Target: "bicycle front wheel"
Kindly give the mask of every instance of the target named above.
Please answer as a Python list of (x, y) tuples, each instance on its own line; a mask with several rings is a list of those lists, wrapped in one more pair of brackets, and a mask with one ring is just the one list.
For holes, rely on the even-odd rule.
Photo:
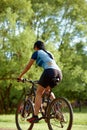
[(57, 130), (62, 128), (62, 130), (71, 130), (73, 121), (73, 111), (71, 105), (68, 101), (67, 99), (63, 98), (57, 98), (53, 100), (49, 106), (47, 114), (48, 120), (48, 124), (49, 130)]
[(32, 117), (34, 113), (33, 105), (32, 104), (30, 100), (27, 101), (21, 100), (18, 104), (15, 117), (16, 125), (18, 130), (31, 130), (31, 129), (33, 126), (33, 124), (32, 124), (28, 122), (27, 123), (27, 119)]

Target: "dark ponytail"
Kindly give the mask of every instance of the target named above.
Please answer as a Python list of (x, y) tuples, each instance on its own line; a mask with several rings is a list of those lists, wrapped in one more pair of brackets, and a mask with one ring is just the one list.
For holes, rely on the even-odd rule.
[(46, 52), (49, 56), (52, 60), (53, 59), (52, 55), (48, 52), (46, 51), (44, 43), (41, 41), (36, 41), (34, 45), (34, 49), (36, 46), (37, 48), (42, 50)]
[(34, 49), (36, 47), (39, 49), (41, 49), (45, 51), (45, 46), (43, 42), (41, 41), (36, 41), (34, 45)]

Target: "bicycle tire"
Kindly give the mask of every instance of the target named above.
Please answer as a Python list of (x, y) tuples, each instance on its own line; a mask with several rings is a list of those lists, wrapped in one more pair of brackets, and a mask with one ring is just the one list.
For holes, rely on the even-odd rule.
[(48, 108), (47, 115), (48, 119), (47, 117), (47, 122), (49, 130), (57, 130), (62, 128), (62, 130), (71, 130), (73, 122), (73, 110), (71, 105), (67, 99), (63, 98), (58, 98), (54, 99), (51, 103)]
[[(28, 122), (27, 123), (27, 119), (32, 117), (34, 113), (34, 109), (32, 104), (30, 100), (24, 101), (23, 99), (19, 101), (16, 112), (15, 116), (15, 120), (16, 124), (18, 130), (31, 130), (34, 124), (32, 122), (32, 124)], [(26, 106), (28, 108), (26, 111)]]

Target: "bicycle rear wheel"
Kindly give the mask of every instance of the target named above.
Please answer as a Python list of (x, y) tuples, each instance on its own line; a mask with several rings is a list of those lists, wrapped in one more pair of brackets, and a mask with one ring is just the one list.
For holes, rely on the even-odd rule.
[(18, 104), (15, 117), (16, 125), (18, 130), (31, 130), (31, 129), (33, 126), (34, 125), (28, 122), (27, 123), (27, 119), (32, 117), (34, 113), (33, 105), (32, 104), (30, 100), (24, 101), (25, 100), (21, 100)]
[(49, 106), (47, 114), (48, 120), (48, 126), (49, 130), (57, 130), (62, 128), (62, 130), (71, 130), (73, 121), (73, 111), (71, 106), (67, 99), (63, 98), (57, 98), (53, 100)]

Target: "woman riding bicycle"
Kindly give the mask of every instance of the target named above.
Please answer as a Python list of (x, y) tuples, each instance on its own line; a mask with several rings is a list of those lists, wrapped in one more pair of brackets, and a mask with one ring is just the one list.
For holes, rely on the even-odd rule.
[[(41, 41), (37, 41), (36, 43), (35, 41), (34, 48), (35, 52), (33, 53), (29, 62), (18, 78), (20, 81), (22, 77), (28, 70), (29, 70), (32, 65), (33, 65), (34, 61), (36, 61), (36, 64), (44, 69), (44, 70), (38, 82), (37, 93), (36, 91), (35, 105), (34, 116), (31, 118), (27, 120), (31, 123), (34, 122), (38, 122), (38, 115), (42, 100), (42, 96), (45, 91), (49, 92), (51, 89), (52, 88), (56, 85), (56, 82), (52, 79), (56, 79), (55, 78), (59, 80), (60, 82), (62, 79), (62, 73), (60, 69), (57, 65), (51, 53), (47, 51), (46, 51), (44, 43)], [(52, 94), (52, 98), (55, 98), (54, 94), (53, 96)]]

